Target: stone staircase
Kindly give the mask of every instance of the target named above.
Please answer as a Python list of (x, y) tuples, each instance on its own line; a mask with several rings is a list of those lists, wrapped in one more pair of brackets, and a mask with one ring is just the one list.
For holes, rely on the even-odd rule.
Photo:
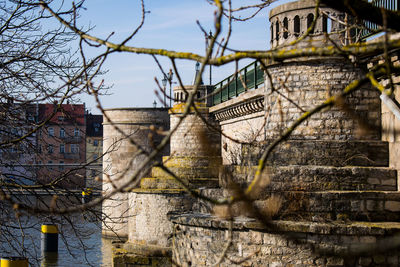
[[(228, 233), (232, 231), (232, 244), (227, 253), (227, 258), (236, 260), (241, 263), (226, 260), (219, 266), (323, 266), (327, 267), (350, 266), (374, 267), (379, 266), (399, 266), (400, 262), (399, 246), (400, 242), (400, 195), (398, 191), (397, 171), (388, 167), (388, 143), (379, 141), (342, 141), (290, 140), (277, 147), (268, 162), (269, 185), (257, 192), (256, 206), (273, 195), (279, 196), (282, 202), (279, 212), (265, 225), (243, 212), (239, 212), (230, 225), (228, 221), (208, 213), (212, 207), (206, 202), (197, 202), (190, 213), (177, 215), (170, 219), (175, 224), (173, 255), (173, 260), (185, 267), (189, 261), (193, 266), (211, 266), (218, 261), (221, 251), (226, 245)], [(225, 166), (225, 175), (220, 176), (220, 188), (201, 189), (201, 193), (206, 196), (216, 198), (229, 195), (229, 182), (233, 181), (244, 189), (254, 176), (256, 166), (262, 147), (244, 145), (242, 150), (246, 156), (244, 162), (249, 166)]]
[[(289, 219), (317, 221), (333, 221), (338, 220), (361, 221), (398, 221), (400, 217), (400, 195), (398, 191), (397, 171), (388, 167), (388, 143), (379, 141), (333, 141), (291, 140), (280, 145), (268, 160), (268, 173), (271, 183), (263, 189), (262, 197), (266, 198), (272, 195), (280, 195), (282, 200), (282, 206), (276, 218), (285, 220)], [(255, 167), (236, 167), (229, 167), (235, 181), (243, 186), (247, 184), (254, 173)], [(251, 147), (247, 145), (242, 148), (250, 165), (256, 165), (255, 161), (259, 156), (260, 147)]]

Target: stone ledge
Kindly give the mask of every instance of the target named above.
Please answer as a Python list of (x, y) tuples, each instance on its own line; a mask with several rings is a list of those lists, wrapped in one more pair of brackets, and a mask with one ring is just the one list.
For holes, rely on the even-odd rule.
[[(218, 176), (218, 172), (219, 170), (218, 168), (202, 167), (168, 167), (168, 169), (178, 177), (183, 178), (185, 178), (189, 180), (192, 178), (213, 178)], [(174, 178), (170, 174), (166, 172), (160, 167), (153, 167), (151, 171), (151, 175), (152, 177), (163, 178)]]
[[(259, 222), (255, 219), (246, 217), (236, 217), (233, 222), (232, 230), (252, 230), (264, 232), (276, 231), (284, 233), (285, 232), (311, 233), (316, 234), (328, 234), (332, 235), (336, 234), (345, 235), (386, 235), (400, 232), (400, 222), (351, 222), (347, 223), (341, 222), (334, 222), (326, 223), (322, 222), (300, 221), (276, 220), (272, 220), (268, 222), (273, 229), (266, 226)], [(170, 216), (171, 222), (178, 225), (185, 225), (189, 226), (222, 229), (229, 229), (229, 221), (217, 217), (210, 214), (196, 213), (188, 213), (184, 214)]]
[(258, 96), (260, 97), (256, 97), (249, 99), (247, 99), (243, 102), (238, 103), (225, 108), (221, 110), (215, 111), (214, 114), (217, 121), (223, 121), (255, 113), (262, 111), (264, 111), (264, 97), (262, 96)]
[[(394, 169), (383, 167), (351, 167), (315, 166), (292, 165), (290, 166), (273, 166), (266, 169), (265, 174), (270, 179), (270, 183), (263, 191), (286, 191), (290, 190), (303, 191), (341, 190), (360, 190), (365, 191), (369, 190), (374, 191), (380, 190), (385, 191), (397, 191), (397, 173)], [(231, 166), (224, 166), (224, 171), (220, 182), (221, 186), (228, 187), (229, 181), (234, 181), (240, 185), (245, 186), (250, 183), (254, 176), (257, 168), (256, 166)]]
[(187, 191), (183, 189), (148, 189), (134, 188), (136, 189), (132, 189), (130, 192), (134, 193), (149, 194), (160, 194), (164, 195), (177, 194), (182, 194), (182, 195), (187, 193)]
[[(389, 166), (389, 144), (386, 142), (371, 140), (364, 141), (352, 140), (341, 141), (337, 140), (287, 140), (281, 144), (276, 148), (268, 159), (268, 163), (272, 165), (314, 165), (337, 166), (380, 166), (382, 167)], [(246, 161), (253, 165), (257, 165), (262, 152), (273, 140), (267, 140), (259, 145), (242, 145), (242, 152)]]
[[(172, 178), (158, 178), (150, 177), (148, 178), (141, 178), (140, 185), (141, 189), (184, 189), (181, 185), (176, 179)], [(197, 188), (201, 187), (214, 188), (218, 187), (219, 183), (218, 182), (218, 178), (198, 178), (188, 179), (182, 178), (184, 184), (190, 188)]]

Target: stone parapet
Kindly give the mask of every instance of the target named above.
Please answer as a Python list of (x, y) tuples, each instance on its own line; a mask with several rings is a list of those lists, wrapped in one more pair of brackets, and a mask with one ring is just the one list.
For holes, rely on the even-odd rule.
[[(329, 267), (338, 266), (398, 266), (400, 259), (400, 255), (397, 250), (390, 250), (397, 247), (396, 237), (400, 231), (400, 223), (377, 223), (355, 222), (348, 223), (338, 222), (326, 223), (298, 221), (270, 221), (265, 225), (248, 218), (236, 218), (230, 226), (230, 222), (205, 214), (184, 214), (173, 217), (174, 229), (173, 260), (181, 266), (211, 266), (218, 261), (226, 245), (227, 240), (231, 237), (232, 244), (227, 249), (226, 256), (219, 266), (324, 266)], [(228, 229), (232, 229), (231, 236)]]
[[(351, 190), (374, 191), (378, 190), (389, 191), (397, 191), (397, 174), (396, 170), (382, 167), (352, 167), (310, 166), (292, 165), (290, 166), (275, 166), (269, 167), (265, 170), (264, 179), (268, 179), (269, 184), (264, 187), (257, 190), (259, 195), (263, 195), (262, 192), (279, 192), (291, 190), (294, 191), (307, 191), (340, 190)], [(254, 177), (257, 167), (237, 166), (224, 166), (225, 174), (220, 176), (220, 184), (225, 187), (229, 187), (229, 182), (232, 181), (243, 187), (247, 186)]]
[[(311, 25), (316, 15), (316, 0), (301, 0), (284, 4), (272, 9), (269, 14), (271, 38), (271, 47), (274, 48), (281, 46), (286, 46), (290, 45), (306, 33), (308, 29)], [(329, 33), (329, 39), (333, 41), (338, 45), (343, 45), (353, 41), (355, 33), (354, 29), (346, 31), (343, 22), (346, 21), (350, 26), (352, 20), (350, 16), (321, 4), (319, 8), (320, 15), (315, 24), (314, 31), (310, 32), (308, 36), (296, 44), (296, 47), (317, 47), (329, 45), (328, 40), (325, 35)]]

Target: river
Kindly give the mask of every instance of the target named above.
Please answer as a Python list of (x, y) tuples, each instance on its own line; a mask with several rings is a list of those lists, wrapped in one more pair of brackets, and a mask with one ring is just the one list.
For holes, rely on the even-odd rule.
[[(0, 206), (0, 257), (21, 256), (28, 258), (29, 262), (29, 266), (62, 267), (75, 267), (92, 266), (111, 267), (111, 241), (101, 237), (101, 226), (99, 209), (93, 213), (85, 211), (86, 212), (75, 214), (70, 214), (66, 216), (58, 216), (46, 214), (42, 215), (33, 215), (8, 206), (3, 203)], [(41, 225), (47, 223), (56, 224), (59, 229), (59, 246), (58, 253), (52, 254), (42, 255), (41, 248)]]

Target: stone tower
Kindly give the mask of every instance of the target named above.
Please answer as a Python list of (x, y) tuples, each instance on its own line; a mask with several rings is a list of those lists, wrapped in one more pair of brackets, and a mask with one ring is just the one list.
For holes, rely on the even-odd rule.
[[(105, 111), (103, 127), (104, 135), (103, 151), (104, 155), (103, 160), (103, 195), (112, 191), (117, 187), (126, 184), (132, 180), (132, 176), (141, 165), (142, 162), (146, 157), (145, 153), (139, 153), (139, 148), (149, 153), (160, 140), (161, 136), (157, 136), (149, 127), (153, 126), (157, 129), (162, 128), (165, 130), (169, 130), (169, 117), (167, 108), (120, 108), (116, 109), (109, 109)], [(122, 239), (128, 239), (128, 224), (129, 214), (128, 193), (117, 193), (110, 198), (104, 201), (102, 207), (104, 215), (102, 231), (104, 236)], [(169, 154), (169, 146), (163, 151), (163, 155)], [(139, 178), (148, 173), (143, 172), (138, 175)], [(153, 134), (154, 138), (150, 139), (148, 134)], [(161, 161), (161, 154), (157, 159)]]
[(169, 219), (169, 214), (179, 214), (191, 211), (197, 200), (191, 197), (179, 182), (162, 168), (165, 167), (182, 181), (186, 187), (193, 189), (208, 188), (214, 188), (218, 186), (218, 172), (221, 163), (220, 150), (220, 136), (218, 125), (209, 113), (206, 101), (208, 86), (200, 86), (194, 97), (194, 107), (190, 107), (189, 112), (185, 115), (187, 95), (194, 92), (195, 86), (185, 86), (185, 89), (178, 87), (174, 88), (175, 104), (169, 111), (171, 130), (174, 131), (170, 140), (170, 155), (162, 158), (162, 166), (154, 166), (150, 174), (142, 178), (138, 187), (131, 190), (129, 194), (129, 213), (125, 225), (128, 235), (128, 242), (124, 245), (125, 255), (120, 257), (116, 254), (113, 262), (120, 261), (132, 264), (138, 264), (145, 258), (149, 266), (168, 266), (168, 260), (171, 256), (173, 226)]

